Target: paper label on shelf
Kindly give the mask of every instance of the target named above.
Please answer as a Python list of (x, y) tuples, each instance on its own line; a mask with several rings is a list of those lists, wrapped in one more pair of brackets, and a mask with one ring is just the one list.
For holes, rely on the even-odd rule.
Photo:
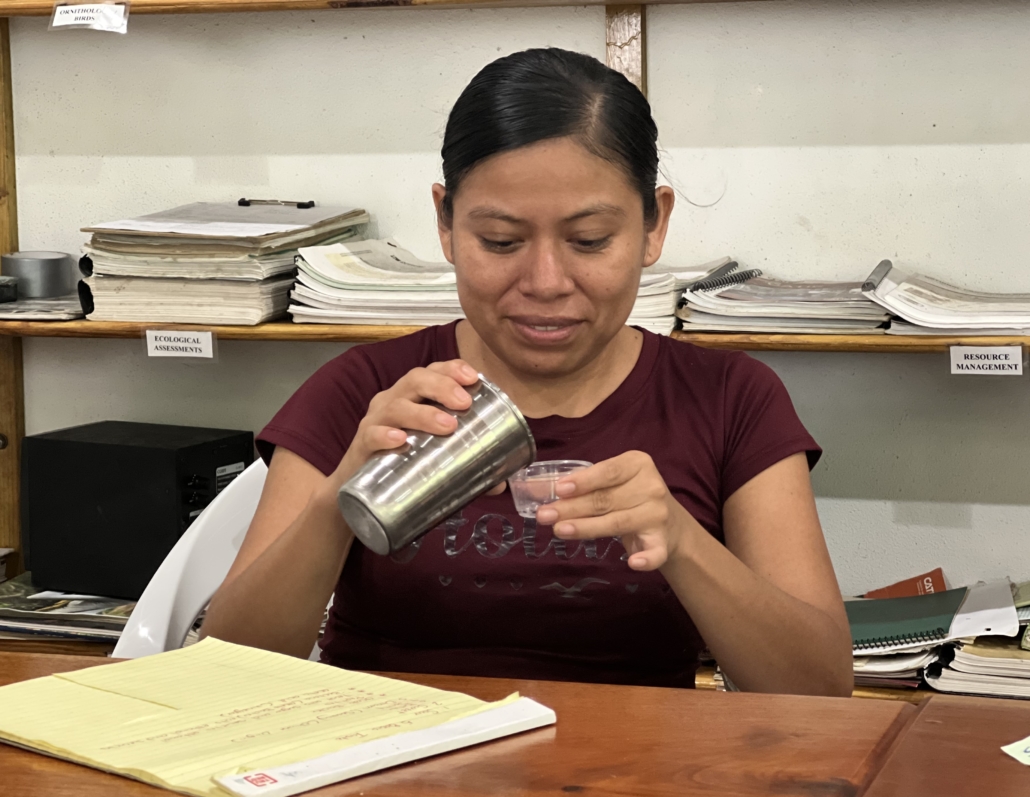
[(1023, 375), (1023, 355), (1021, 345), (1012, 346), (950, 346), (951, 374), (1006, 375)]
[(214, 355), (214, 336), (212, 331), (184, 331), (159, 329), (161, 330), (146, 330), (147, 353), (149, 357), (162, 357), (197, 358), (212, 359)]
[(84, 4), (55, 5), (49, 28), (82, 28), (108, 32), (127, 33), (128, 3), (91, 3)]

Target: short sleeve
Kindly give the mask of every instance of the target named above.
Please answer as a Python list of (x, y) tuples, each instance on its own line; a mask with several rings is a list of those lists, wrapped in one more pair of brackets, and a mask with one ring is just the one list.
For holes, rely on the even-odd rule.
[(303, 384), (259, 434), (256, 442), (258, 451), (264, 460), (269, 463), (275, 448), (281, 446), (293, 452), (327, 475), (335, 470), (351, 442), (372, 398), (382, 389), (376, 370), (362, 347), (354, 347), (323, 366)]
[(800, 421), (786, 388), (772, 369), (742, 352), (731, 360), (727, 369), (724, 398), (724, 453), (721, 483), (721, 498), (723, 502), (750, 480), (779, 461), (801, 452), (806, 452), (810, 470), (821, 457), (821, 449)]

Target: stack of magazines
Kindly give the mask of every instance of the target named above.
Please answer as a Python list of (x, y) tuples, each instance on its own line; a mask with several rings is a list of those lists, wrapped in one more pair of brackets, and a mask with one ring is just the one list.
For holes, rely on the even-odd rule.
[[(422, 326), (447, 323), (465, 316), (458, 299), (454, 268), (449, 263), (423, 261), (394, 241), (388, 239), (341, 242), (326, 246), (301, 247), (296, 258), (298, 273), (289, 308), (295, 322), (308, 323)], [(661, 334), (669, 334), (674, 328), (676, 307), (685, 287), (731, 261), (724, 259), (695, 268), (660, 266), (646, 269), (642, 275), (635, 304), (627, 323)]]
[(0, 640), (60, 640), (73, 642), (117, 642), (136, 603), (120, 599), (68, 594), (50, 591), (41, 592), (32, 586), (30, 573), (24, 573), (0, 585)]
[(322, 246), (301, 247), (296, 260), (298, 271), (296, 285), (290, 296), (289, 311), (295, 322), (304, 323), (424, 326), (445, 323), (464, 317), (458, 298), (454, 270), (450, 264), (423, 261), (391, 240), (361, 240)]
[(859, 282), (791, 281), (762, 276), (758, 269), (738, 270), (700, 281), (688, 288), (677, 315), (683, 321), (683, 331), (704, 331), (813, 334), (875, 334), (883, 332), (889, 315), (883, 308), (863, 295), (863, 284)]
[(890, 260), (883, 260), (863, 284), (864, 295), (897, 317), (891, 321), (889, 334), (912, 335), (1030, 335), (1030, 294), (1014, 294), (982, 293), (956, 287), (924, 276), (908, 274), (894, 267)]
[(252, 325), (284, 315), (293, 283), (293, 266), (298, 247), (355, 237), (356, 227), (369, 221), (364, 210), (315, 206), (315, 202), (287, 203), (244, 199), (234, 203), (197, 203), (135, 218), (99, 224), (83, 229), (93, 237), (85, 247), (82, 268), (89, 276), (79, 287), (83, 306), (90, 320)]

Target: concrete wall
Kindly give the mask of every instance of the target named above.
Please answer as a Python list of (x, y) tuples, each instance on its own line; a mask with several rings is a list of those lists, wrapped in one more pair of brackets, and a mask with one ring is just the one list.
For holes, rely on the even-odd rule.
[[(728, 254), (782, 276), (864, 277), (882, 257), (970, 287), (1030, 292), (1028, 201), (1030, 197), (1030, 47), (1030, 8), (1018, 3), (941, 1), (929, 3), (730, 3), (649, 8), (650, 91), (670, 181), (682, 192), (665, 259), (689, 264)], [(396, 236), (426, 258), (438, 256), (428, 187), (439, 176), (438, 149), (447, 111), (464, 84), (484, 63), (505, 52), (549, 43), (604, 57), (602, 8), (451, 11), (361, 11), (131, 18), (127, 37), (85, 32), (47, 33), (45, 20), (15, 19), (12, 35), (22, 248), (78, 249), (83, 225), (196, 200), (253, 196), (310, 197), (370, 208), (379, 234)], [(1030, 579), (1030, 446), (1024, 418), (1030, 415), (1027, 378), (950, 377), (946, 355), (763, 354), (784, 379), (806, 424), (827, 450), (814, 476), (823, 520), (843, 589), (852, 593), (940, 565), (955, 584), (1004, 575)], [(330, 344), (221, 342), (217, 365), (148, 362), (139, 341), (27, 340), (25, 344), (26, 415), (29, 433), (107, 417), (258, 429), (301, 381), (342, 347)]]

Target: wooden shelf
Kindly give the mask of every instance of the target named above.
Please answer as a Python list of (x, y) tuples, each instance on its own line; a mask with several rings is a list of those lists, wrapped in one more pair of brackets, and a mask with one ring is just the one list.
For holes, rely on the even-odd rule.
[[(396, 8), (419, 7), (427, 8), (522, 7), (606, 5), (605, 0), (131, 0), (131, 15), (144, 14), (251, 12), (299, 10), (307, 11), (352, 8)], [(53, 10), (53, 3), (39, 0), (0, 0), (0, 16), (50, 16)], [(644, 4), (657, 4), (713, 2), (718, 0), (644, 0)]]
[[(419, 330), (418, 326), (383, 326), (300, 324), (280, 322), (251, 326), (206, 326), (133, 322), (106, 322), (80, 320), (65, 322), (30, 322), (0, 321), (0, 336), (20, 337), (105, 338), (141, 338), (145, 329), (211, 330), (222, 340), (312, 341), (362, 343), (392, 339)], [(1030, 337), (1008, 336), (976, 337), (948, 336), (822, 335), (720, 333), (677, 333), (672, 336), (707, 348), (754, 351), (871, 352), (921, 353), (944, 352), (952, 345), (1030, 345)]]

